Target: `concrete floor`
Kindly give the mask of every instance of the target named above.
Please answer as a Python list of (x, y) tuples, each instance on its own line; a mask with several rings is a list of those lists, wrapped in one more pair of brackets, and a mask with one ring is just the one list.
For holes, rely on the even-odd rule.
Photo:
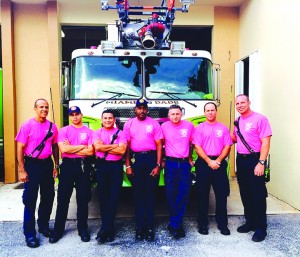
[[(90, 203), (89, 222), (89, 232), (91, 236), (91, 242), (87, 243), (81, 242), (76, 227), (76, 201), (73, 193), (70, 205), (68, 219), (65, 232), (63, 237), (57, 244), (50, 244), (48, 239), (39, 234), (37, 236), (42, 246), (35, 249), (27, 248), (22, 230), (23, 205), (21, 201), (22, 193), (22, 184), (0, 185), (0, 257), (11, 257), (37, 257), (44, 256), (55, 257), (59, 256), (78, 257), (100, 256), (113, 257), (117, 256), (124, 257), (130, 256), (149, 257), (155, 256), (164, 257), (189, 257), (200, 256), (217, 257), (221, 256), (226, 257), (289, 257), (300, 256), (300, 249), (299, 245), (300, 237), (299, 231), (300, 221), (300, 212), (287, 204), (270, 195), (267, 199), (268, 207), (268, 222), (268, 236), (262, 243), (254, 243), (251, 239), (253, 232), (243, 234), (237, 233), (236, 228), (244, 222), (243, 212), (236, 180), (231, 179), (231, 193), (228, 199), (229, 227), (231, 231), (231, 236), (224, 236), (220, 234), (213, 216), (209, 216), (209, 235), (205, 236), (201, 235), (197, 232), (197, 225), (195, 197), (195, 192), (192, 191), (184, 223), (187, 235), (184, 239), (174, 240), (167, 231), (168, 220), (163, 188), (160, 189), (157, 205), (155, 222), (156, 226), (156, 237), (154, 242), (136, 241), (134, 237), (135, 224), (133, 216), (133, 210), (130, 189), (123, 189), (122, 196), (119, 207), (118, 216), (115, 223), (116, 231), (116, 238), (114, 242), (105, 244), (98, 244), (95, 238), (101, 222), (97, 200), (96, 190), (93, 191), (93, 197)], [(50, 227), (53, 227), (56, 207), (55, 201), (51, 217)], [(213, 194), (211, 192), (210, 213), (213, 214), (214, 205)]]
[[(21, 221), (23, 216), (23, 205), (21, 199), (23, 191), (22, 188), (22, 184), (17, 183), (15, 184), (9, 184), (0, 186), (0, 221)], [(243, 215), (243, 207), (240, 198), (239, 191), (236, 179), (232, 178), (230, 182), (231, 192), (228, 198), (228, 215)], [(299, 211), (286, 203), (269, 194), (267, 201), (267, 214), (300, 213)], [(133, 210), (133, 206), (130, 188), (124, 188), (122, 194), (118, 210), (117, 217), (131, 217), (134, 215)], [(156, 216), (168, 216), (166, 205), (165, 197), (163, 188), (159, 188), (156, 212)], [(89, 218), (99, 218), (100, 214), (99, 210), (96, 190), (93, 190), (92, 200), (90, 201)], [(193, 189), (190, 196), (189, 204), (186, 213), (186, 217), (196, 217), (197, 211), (195, 197), (195, 192)], [(74, 189), (69, 208), (68, 219), (76, 219), (76, 207), (75, 191)], [(210, 208), (209, 213), (213, 215), (214, 213), (214, 195), (211, 191), (210, 198)], [(56, 196), (51, 217), (51, 219), (55, 219), (56, 205)]]

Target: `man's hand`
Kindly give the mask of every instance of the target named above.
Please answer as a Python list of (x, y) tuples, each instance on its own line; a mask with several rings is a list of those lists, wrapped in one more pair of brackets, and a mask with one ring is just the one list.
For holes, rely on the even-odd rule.
[(19, 174), (19, 181), (24, 182), (28, 182), (29, 181), (27, 172), (24, 170), (25, 171), (20, 171)]
[(219, 167), (220, 169), (220, 163), (215, 160), (211, 160), (208, 165), (208, 166), (214, 170), (218, 169)]
[(195, 163), (192, 158), (189, 158), (189, 162), (192, 168), (193, 167), (195, 166)]
[(134, 174), (131, 167), (130, 167), (126, 169), (126, 174), (128, 178), (130, 178), (134, 176)]
[(150, 176), (157, 177), (155, 176), (159, 176), (160, 172), (160, 168), (161, 167), (157, 166), (151, 171)]
[(53, 177), (54, 179), (58, 177), (58, 171), (54, 166), (53, 173)]
[(255, 166), (254, 170), (254, 174), (257, 176), (261, 176), (264, 175), (264, 165), (263, 165), (260, 163), (259, 163)]

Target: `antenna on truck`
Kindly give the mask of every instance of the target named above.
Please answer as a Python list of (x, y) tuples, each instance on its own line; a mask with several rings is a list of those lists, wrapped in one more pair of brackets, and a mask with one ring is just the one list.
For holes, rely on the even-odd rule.
[(50, 85), (50, 93), (51, 103), (52, 109), (53, 123), (55, 123), (55, 121), (54, 108), (53, 104), (52, 89)]

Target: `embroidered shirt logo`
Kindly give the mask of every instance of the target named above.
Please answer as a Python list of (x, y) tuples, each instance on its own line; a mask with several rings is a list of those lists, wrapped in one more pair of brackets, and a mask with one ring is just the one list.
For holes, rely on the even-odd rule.
[(222, 137), (223, 135), (223, 130), (216, 130), (216, 133), (217, 137)]
[(80, 133), (80, 140), (82, 141), (86, 140), (87, 136), (87, 133)]
[(245, 126), (245, 131), (250, 131), (251, 127), (252, 127), (252, 123), (246, 123)]
[(147, 125), (146, 127), (146, 131), (147, 133), (151, 133), (153, 129), (153, 126), (151, 125)]
[(188, 129), (181, 129), (180, 131), (181, 137), (187, 137), (188, 131)]

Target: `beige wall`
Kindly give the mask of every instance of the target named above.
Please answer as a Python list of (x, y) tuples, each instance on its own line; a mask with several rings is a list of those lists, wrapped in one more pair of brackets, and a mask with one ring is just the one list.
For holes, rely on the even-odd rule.
[(3, 75), (3, 118), (4, 124), (3, 128), (4, 138), (4, 156), (5, 164), (4, 162), (5, 176), (5, 183), (15, 182), (17, 173), (15, 160), (16, 146), (14, 142), (15, 135), (17, 130), (16, 121), (16, 96), (15, 81), (14, 38), (14, 26), (13, 7), (9, 0), (2, 0), (1, 5), (1, 11), (2, 53)]
[[(48, 100), (51, 107), (50, 86), (52, 89), (53, 99), (56, 105), (54, 110), (57, 111), (55, 120), (58, 125), (60, 120), (59, 109), (59, 69), (58, 38), (57, 17), (55, 16), (56, 10), (55, 5), (51, 4), (34, 5), (16, 4), (14, 8), (14, 12), (15, 60), (15, 74), (17, 101), (17, 125), (19, 129), (22, 122), (35, 115), (33, 108), (34, 101), (38, 98), (44, 98)], [(50, 108), (48, 119), (53, 120), (52, 109)], [(51, 24), (51, 28), (49, 28), (48, 24)], [(50, 40), (54, 38), (57, 40)]]
[[(227, 125), (231, 129), (232, 129), (234, 110), (234, 105), (233, 101), (234, 93), (234, 66), (239, 54), (239, 9), (236, 7), (215, 7), (215, 18), (213, 36), (213, 56), (214, 62), (221, 65), (221, 104), (218, 110), (218, 117), (219, 121)], [(235, 177), (234, 170), (235, 163), (234, 158), (234, 150), (232, 147), (230, 158), (231, 175)]]
[(49, 47), (47, 43), (48, 39), (47, 32), (47, 14), (45, 5), (29, 5), (17, 4), (14, 9), (15, 25), (15, 61), (17, 102), (17, 125), (19, 129), (22, 122), (34, 116), (33, 105), (34, 101), (38, 98), (43, 98), (50, 99), (49, 68), (49, 59), (48, 57)]
[(259, 50), (261, 56), (262, 74), (261, 80), (262, 84), (261, 100), (262, 113), (266, 115), (270, 120), (273, 131), (271, 146), (271, 182), (267, 184), (269, 192), (279, 198), (300, 209), (300, 189), (299, 185), (300, 177), (300, 163), (298, 155), (300, 143), (300, 138), (296, 132), (300, 126), (299, 104), (298, 97), (300, 94), (299, 60), (300, 54), (300, 22), (299, 18), (300, 8), (300, 1), (296, 0), (291, 0), (287, 1), (283, 0), (250, 0), (242, 8), (240, 14), (240, 58), (241, 58), (257, 50)]
[[(60, 3), (60, 22), (64, 25), (75, 24), (94, 25), (98, 25), (115, 24), (115, 22), (118, 18), (117, 10), (111, 10), (105, 11), (101, 10), (100, 1), (94, 0), (85, 1), (84, 6), (81, 1), (75, 0), (72, 5), (65, 3)], [(209, 25), (213, 25), (214, 21), (214, 6), (207, 6), (191, 5), (188, 13), (177, 12), (175, 20), (174, 25), (200, 25), (204, 26)], [(130, 1), (130, 5), (134, 5), (134, 1)], [(157, 1), (159, 6), (161, 1)], [(145, 19), (146, 15), (141, 18)], [(139, 3), (140, 6), (144, 3)], [(114, 4), (111, 1), (110, 4)]]

